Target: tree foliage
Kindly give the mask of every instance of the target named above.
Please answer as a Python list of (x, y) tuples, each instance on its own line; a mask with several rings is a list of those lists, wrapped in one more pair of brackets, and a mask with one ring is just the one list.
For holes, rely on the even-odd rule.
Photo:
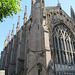
[(20, 12), (21, 10), (20, 2), (22, 1), (18, 0), (0, 0), (0, 21), (2, 22), (4, 17), (5, 18), (8, 16), (13, 16), (13, 14), (17, 14), (19, 10)]

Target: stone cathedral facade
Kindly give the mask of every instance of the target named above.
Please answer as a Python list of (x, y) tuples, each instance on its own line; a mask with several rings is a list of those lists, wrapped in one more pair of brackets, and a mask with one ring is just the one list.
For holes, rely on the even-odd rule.
[(58, 2), (57, 6), (51, 7), (45, 7), (45, 1), (43, 0), (31, 0), (31, 14), (28, 20), (27, 19), (27, 7), (25, 7), (24, 21), (24, 25), (19, 29), (19, 20), (20, 16), (18, 19), (16, 34), (14, 36), (14, 24), (13, 27), (11, 35), (11, 39), (10, 41), (10, 36), (9, 34), (5, 41), (4, 48), (1, 54), (1, 64), (0, 69), (5, 70), (5, 75), (75, 75), (75, 15), (72, 9), (72, 17), (69, 17), (62, 8), (60, 3)]

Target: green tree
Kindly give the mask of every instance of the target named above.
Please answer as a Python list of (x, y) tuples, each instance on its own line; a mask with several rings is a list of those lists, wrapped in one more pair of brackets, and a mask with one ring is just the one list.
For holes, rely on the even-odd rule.
[(21, 11), (20, 1), (21, 2), (20, 0), (0, 0), (0, 21), (3, 22), (3, 18), (7, 18), (7, 16), (11, 16), (10, 17), (14, 15), (12, 14), (16, 14), (20, 11)]

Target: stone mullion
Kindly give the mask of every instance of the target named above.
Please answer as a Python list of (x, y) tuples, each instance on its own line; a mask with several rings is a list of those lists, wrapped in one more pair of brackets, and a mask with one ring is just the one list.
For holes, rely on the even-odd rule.
[[(74, 59), (73, 61), (74, 57), (72, 52), (72, 56), (73, 64), (74, 66)], [(72, 45), (73, 47), (73, 43), (72, 41)], [(74, 50), (74, 47), (73, 48)]]
[(65, 64), (65, 60), (64, 51), (63, 54), (63, 64)]
[(61, 57), (60, 50), (59, 43), (59, 39), (58, 41), (59, 36), (57, 34), (57, 36), (58, 48), (59, 55), (60, 65), (61, 63)]
[(74, 59), (73, 61), (74, 56), (73, 58), (73, 52), (72, 55), (72, 61), (74, 66)]
[[(65, 48), (66, 60), (68, 61), (68, 59), (67, 56), (68, 58), (67, 51), (65, 39), (65, 36), (63, 36), (63, 39)], [(69, 62), (67, 62), (67, 63), (68, 63)]]
[[(62, 49), (63, 50), (64, 50), (63, 41), (61, 39)], [(64, 62), (64, 55), (62, 50), (63, 61), (62, 65)], [(63, 40), (63, 35), (62, 38)]]
[[(64, 47), (65, 49), (64, 38), (63, 40), (64, 36), (62, 36), (63, 42), (62, 40), (63, 44), (63, 49), (65, 52)], [(65, 65), (65, 60), (64, 51), (63, 53), (63, 59)]]
[(73, 62), (72, 53), (70, 53), (71, 65), (73, 65)]
[[(72, 52), (72, 56), (73, 64), (74, 66), (74, 56)], [(72, 42), (73, 49), (74, 51), (73, 40)]]
[[(72, 56), (73, 64), (74, 66), (74, 56), (72, 52)], [(72, 42), (72, 47), (74, 53), (74, 49), (73, 40)]]
[(71, 60), (73, 63), (74, 65), (73, 54), (73, 50), (71, 42), (71, 39), (69, 38), (70, 47), (71, 51), (72, 59)]
[(70, 49), (70, 43), (69, 36), (67, 40), (68, 51), (72, 51)]
[(72, 51), (71, 49), (72, 54), (71, 52), (72, 56), (72, 60), (74, 66), (74, 62), (73, 57), (74, 59), (73, 54), (73, 41), (72, 44), (70, 40), (70, 44)]
[(73, 62), (72, 57), (72, 53), (70, 53), (70, 64), (72, 65)]
[(71, 40), (69, 37), (69, 42), (71, 51), (72, 53), (72, 49)]
[[(62, 40), (60, 36), (61, 47), (60, 51), (61, 57), (62, 57), (62, 54), (63, 56), (62, 51)], [(61, 66), (63, 63), (62, 64), (63, 59), (64, 58), (62, 58), (61, 58)]]

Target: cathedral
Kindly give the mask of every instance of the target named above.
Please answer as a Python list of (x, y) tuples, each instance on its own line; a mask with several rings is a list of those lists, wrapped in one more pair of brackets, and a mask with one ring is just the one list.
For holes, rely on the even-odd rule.
[(14, 24), (13, 27), (11, 35), (11, 41), (10, 38), (10, 32), (9, 34), (5, 41), (4, 46), (4, 48), (2, 52), (1, 51), (0, 68), (1, 70), (5, 70), (5, 75), (75, 75), (75, 14), (72, 7), (71, 8), (71, 17), (67, 15), (67, 14), (62, 8), (60, 3), (58, 2), (57, 6), (47, 7), (45, 7), (45, 1), (43, 0), (31, 0), (31, 13), (29, 19), (27, 19), (27, 6), (25, 7), (24, 20), (24, 24), (20, 29), (19, 22), (20, 17), (18, 17), (18, 20), (16, 29), (16, 33), (14, 36)]

